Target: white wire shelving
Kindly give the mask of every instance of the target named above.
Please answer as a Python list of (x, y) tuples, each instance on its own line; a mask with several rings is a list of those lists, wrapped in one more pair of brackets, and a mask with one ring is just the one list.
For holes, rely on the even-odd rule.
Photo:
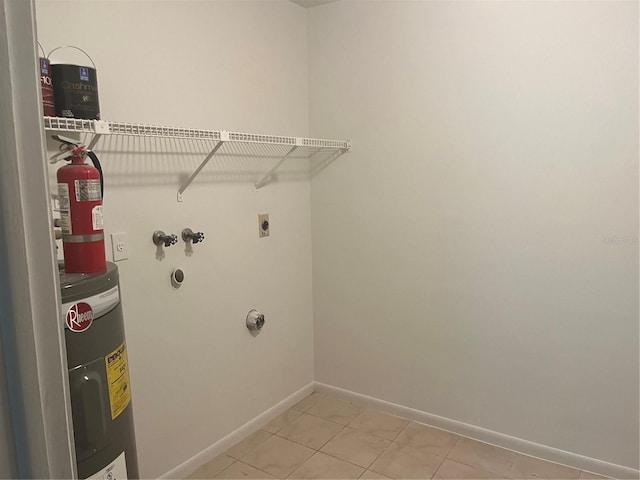
[(351, 142), (347, 140), (335, 140), (234, 132), (222, 130), (209, 130), (127, 123), (99, 120), (88, 120), (58, 117), (50, 117), (44, 116), (44, 127), (47, 131), (83, 133), (93, 135), (86, 148), (93, 149), (102, 135), (118, 135), (140, 137), (173, 138), (216, 141), (215, 145), (193, 173), (180, 187), (177, 193), (177, 201), (182, 202), (184, 192), (203, 169), (225, 143), (248, 144), (279, 145), (291, 147), (286, 154), (255, 184), (257, 189), (265, 185), (282, 164), (298, 149), (305, 147), (334, 152), (338, 156), (351, 151)]

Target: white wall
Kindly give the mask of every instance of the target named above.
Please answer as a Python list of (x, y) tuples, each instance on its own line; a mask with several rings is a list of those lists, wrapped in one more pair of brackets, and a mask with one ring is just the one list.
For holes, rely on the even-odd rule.
[[(101, 140), (97, 148), (106, 176), (105, 207), (106, 233), (128, 232), (130, 259), (119, 264), (132, 378), (134, 412), (141, 477), (154, 478), (172, 469), (313, 380), (309, 179), (295, 167), (257, 192), (252, 183), (278, 159), (239, 155), (216, 158), (184, 195), (184, 203), (176, 203), (177, 186), (202, 160), (212, 145), (115, 137)], [(102, 116), (107, 120), (304, 136), (308, 136), (306, 10), (287, 1), (63, 2), (43, 0), (37, 3), (39, 40), (48, 52), (58, 45), (75, 44), (91, 53), (97, 65)], [(187, 257), (183, 242), (166, 250), (164, 259), (158, 260), (150, 237), (156, 228), (178, 234), (184, 226), (205, 232), (206, 240)], [(266, 328), (254, 339), (243, 324), (250, 308), (257, 308), (266, 314)], [(271, 237), (258, 240), (257, 214), (271, 213)], [(186, 282), (178, 292), (169, 286), (169, 272), (178, 265), (186, 271)], [(53, 59), (85, 62), (71, 52), (59, 52)]]
[(309, 10), (310, 134), (319, 136), (352, 138), (354, 151), (312, 179), (313, 284), (316, 376), (318, 381), (516, 437), (628, 467), (638, 467), (638, 2), (365, 2), (343, 1)]

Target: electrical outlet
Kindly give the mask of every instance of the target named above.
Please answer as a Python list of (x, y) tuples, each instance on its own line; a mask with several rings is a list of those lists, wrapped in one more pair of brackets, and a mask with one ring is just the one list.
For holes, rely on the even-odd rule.
[(127, 235), (124, 231), (120, 233), (115, 233), (111, 234), (112, 249), (113, 255), (113, 261), (115, 262), (128, 259), (128, 244)]
[(269, 214), (260, 214), (258, 215), (259, 237), (266, 237), (270, 235), (270, 229)]

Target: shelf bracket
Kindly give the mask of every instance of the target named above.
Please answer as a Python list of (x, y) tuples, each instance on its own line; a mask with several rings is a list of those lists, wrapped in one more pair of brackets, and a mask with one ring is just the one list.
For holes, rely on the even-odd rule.
[(87, 146), (87, 149), (92, 151), (102, 135), (100, 134), (95, 134), (90, 141)]
[(89, 143), (88, 142), (87, 149), (92, 151), (93, 149), (103, 134), (111, 134), (111, 130), (108, 122), (106, 121), (95, 120), (93, 123), (94, 135)]
[(221, 132), (221, 139), (215, 146), (212, 150), (205, 158), (200, 165), (186, 181), (182, 185), (179, 189), (177, 193), (177, 201), (182, 203), (183, 199), (182, 194), (199, 174), (206, 165), (219, 149), (225, 142), (225, 136), (228, 140), (228, 132)]
[(255, 185), (256, 189), (260, 188), (266, 184), (268, 180), (273, 174), (284, 162), (289, 156), (291, 154), (300, 146), (302, 146), (302, 142), (300, 138), (296, 138), (296, 144), (273, 166), (269, 172), (264, 175), (261, 179), (257, 181)]

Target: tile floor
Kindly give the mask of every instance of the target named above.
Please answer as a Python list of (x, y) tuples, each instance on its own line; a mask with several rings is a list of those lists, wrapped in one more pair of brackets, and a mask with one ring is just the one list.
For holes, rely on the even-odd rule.
[(605, 478), (575, 469), (533, 458), (373, 410), (360, 408), (352, 403), (319, 393), (314, 393), (232, 448), (195, 471), (189, 479), (387, 479), (592, 479)]

